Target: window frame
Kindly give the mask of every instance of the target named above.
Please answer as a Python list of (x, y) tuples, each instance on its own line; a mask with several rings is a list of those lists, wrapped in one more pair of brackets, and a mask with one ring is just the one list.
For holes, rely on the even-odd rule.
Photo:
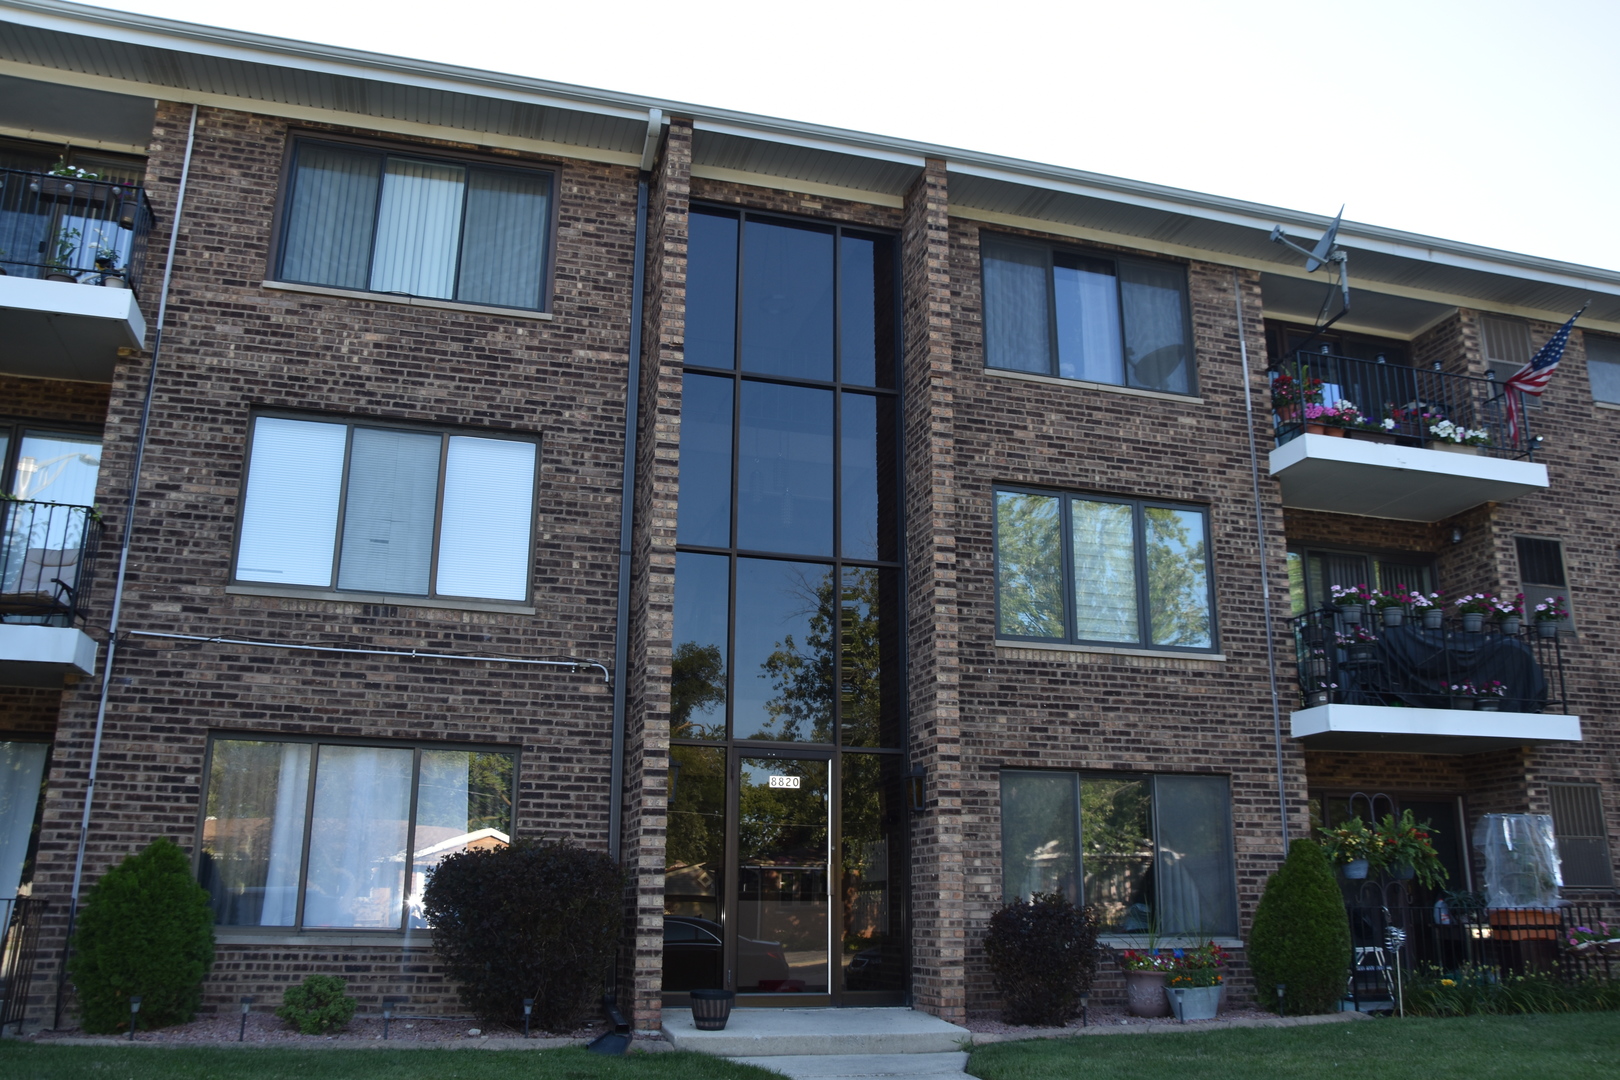
[[(342, 134), (296, 128), (290, 131), (285, 141), (272, 218), (273, 222), (264, 277), (268, 281), (306, 289), (330, 290), (346, 295), (359, 293), (383, 303), (412, 301), (433, 305), (510, 312), (515, 316), (552, 315), (554, 311), (557, 254), (559, 249), (560, 197), (563, 169), (559, 163), (508, 159), (451, 148), (423, 147), (407, 142), (381, 141)], [(292, 192), (299, 147), (315, 143), (374, 153), (385, 159), (391, 155), (424, 161), (548, 176), (550, 182), (539, 306), (530, 308), (396, 292), (382, 292), (321, 283), (295, 281), (281, 274), (284, 243), (292, 208)], [(458, 251), (455, 278), (459, 283), (461, 263)], [(465, 194), (461, 205), (465, 221)]]
[[(1200, 392), (1195, 329), (1192, 317), (1188, 264), (1177, 260), (1141, 256), (1107, 249), (1051, 242), (1017, 234), (983, 230), (980, 235), (979, 281), (981, 312), (981, 354), (985, 371), (1039, 376), (1087, 386), (1119, 387), (1128, 390), (1169, 395), (1176, 398), (1197, 398)], [(1045, 258), (1046, 313), (1049, 350), (1047, 371), (1037, 372), (994, 365), (990, 362), (988, 341), (983, 332), (988, 293), (985, 287), (983, 245), (985, 237), (999, 243), (1044, 251)], [(1058, 336), (1054, 260), (1058, 253), (1115, 264), (1114, 299), (1119, 319), (1122, 373), (1126, 376), (1118, 383), (1073, 378), (1061, 374), (1060, 342)], [(1122, 263), (1177, 269), (1181, 279), (1182, 320), (1188, 368), (1188, 389), (1183, 391), (1136, 385), (1129, 380), (1129, 364), (1124, 352), (1129, 348), (1125, 327), (1123, 292), (1120, 288), (1118, 268)]]
[[(1176, 653), (1195, 656), (1220, 654), (1214, 555), (1213, 507), (1208, 504), (1124, 496), (1106, 493), (1046, 489), (1022, 484), (998, 483), (992, 487), (991, 516), (993, 559), (992, 585), (994, 592), (994, 639), (1021, 644)], [(999, 496), (1003, 493), (1059, 498), (1065, 635), (1062, 639), (1016, 635), (1002, 632), (1001, 537), (999, 526)], [(1133, 514), (1133, 563), (1136, 581), (1138, 627), (1143, 632), (1136, 643), (1081, 638), (1076, 634), (1075, 581), (1071, 504), (1075, 500), (1131, 505)], [(1208, 606), (1210, 646), (1196, 647), (1152, 643), (1151, 639), (1151, 610), (1147, 588), (1146, 559), (1146, 530), (1142, 527), (1144, 510), (1151, 508), (1198, 512), (1204, 524), (1206, 597)]]
[[(227, 586), (232, 590), (290, 592), (308, 595), (380, 600), (405, 604), (420, 601), (433, 606), (491, 605), (518, 610), (527, 609), (533, 604), (536, 578), (535, 540), (539, 526), (542, 435), (536, 434), (463, 428), (440, 424), (399, 422), (384, 418), (314, 413), (277, 409), (254, 409), (249, 415), (244, 438), (241, 478), (237, 496)], [(252, 475), (255, 426), (261, 417), (346, 426), (337, 515), (332, 538), (333, 558), (328, 586), (307, 585), (239, 578), (238, 570), (247, 504), (248, 483)], [(436, 434), (442, 439), (437, 473), (432, 545), (428, 562), (428, 593), (422, 594), (370, 591), (339, 587), (343, 549), (342, 541), (348, 503), (354, 432), (357, 427), (417, 434)], [(525, 443), (534, 447), (534, 475), (530, 498), (524, 597), (520, 600), (442, 594), (436, 591), (445, 493), (444, 487), (450, 437), (456, 436)]]
[(5, 439), (4, 451), (0, 453), (0, 490), (9, 495), (12, 491), (22, 440), (30, 432), (93, 436), (100, 441), (102, 453), (106, 453), (105, 425), (70, 422), (59, 422), (6, 414), (0, 416), (0, 437)]
[[(1549, 805), (1552, 815), (1555, 839), (1560, 842), (1560, 873), (1567, 879), (1571, 874), (1565, 867), (1566, 860), (1563, 849), (1564, 839), (1592, 841), (1601, 852), (1604, 880), (1573, 882), (1566, 881), (1563, 887), (1574, 889), (1612, 889), (1615, 885), (1613, 858), (1606, 827), (1607, 820), (1603, 800), (1602, 786), (1596, 782), (1574, 781), (1563, 781), (1549, 783)], [(1565, 832), (1559, 828), (1560, 802), (1565, 809), (1581, 810), (1570, 805), (1570, 795), (1577, 791), (1589, 794), (1591, 803), (1587, 809), (1593, 811), (1599, 831), (1592, 833)], [(1556, 796), (1561, 791), (1568, 793), (1561, 799)], [(1566, 818), (1566, 825), (1578, 824)]]
[[(1051, 768), (1033, 768), (1017, 765), (1004, 766), (998, 770), (997, 808), (999, 817), (998, 858), (1001, 864), (1003, 902), (1008, 902), (1005, 839), (1006, 820), (1003, 779), (1009, 772), (1041, 776), (1065, 776), (1073, 779), (1075, 798), (1074, 834), (1077, 839), (1075, 874), (1078, 897), (1075, 904), (1082, 907), (1089, 902), (1085, 895), (1085, 865), (1086, 835), (1083, 808), (1084, 801), (1082, 785), (1087, 781), (1148, 780), (1154, 866), (1161, 855), (1159, 780), (1166, 777), (1216, 777), (1226, 781), (1225, 820), (1221, 831), (1226, 843), (1228, 882), (1233, 908), (1225, 914), (1235, 935), (1241, 928), (1240, 914), (1241, 900), (1238, 887), (1235, 823), (1232, 776), (1226, 773), (1144, 772), (1112, 772), (1095, 769)], [(1104, 935), (1132, 935), (1132, 931), (1105, 929)], [(1228, 936), (1221, 931), (1215, 931), (1215, 937)], [(1173, 931), (1169, 937), (1184, 936)], [(1152, 907), (1157, 910), (1157, 896)]]
[[(1525, 596), (1525, 605), (1527, 609), (1544, 600), (1559, 596), (1563, 597), (1568, 616), (1559, 622), (1559, 633), (1574, 637), (1577, 633), (1576, 609), (1572, 593), (1571, 581), (1564, 541), (1560, 538), (1513, 533), (1516, 572), (1519, 589)], [(1525, 576), (1522, 542), (1551, 544), (1556, 545), (1559, 568), (1564, 580), (1561, 584), (1528, 581)]]
[(202, 885), (201, 870), (215, 747), (221, 741), (262, 742), (307, 745), (312, 746), (304, 807), (304, 826), (300, 843), (296, 913), (292, 925), (269, 926), (213, 923), (216, 933), (292, 934), (395, 935), (407, 933), (432, 933), (432, 928), (408, 928), (410, 887), (409, 862), (401, 897), (399, 925), (392, 928), (305, 926), (303, 921), (314, 820), (313, 810), (319, 769), (319, 748), (326, 746), (372, 749), (409, 749), (413, 755), (405, 851), (415, 851), (422, 753), (440, 751), (509, 755), (512, 759), (510, 838), (517, 839), (517, 814), (523, 762), (522, 743), (506, 745), (491, 743), (289, 734), (223, 729), (209, 730), (201, 775), (200, 798), (192, 848), (192, 879)]
[[(1299, 559), (1302, 593), (1298, 598), (1292, 593), (1292, 579), (1288, 581), (1291, 618), (1331, 606), (1331, 595), (1313, 596), (1310, 584), (1310, 561), (1312, 557), (1351, 557), (1365, 560), (1367, 572), (1365, 582), (1369, 587), (1382, 588), (1377, 578), (1383, 564), (1423, 565), (1430, 578), (1430, 590), (1440, 590), (1439, 557), (1433, 552), (1377, 548), (1363, 548), (1337, 547), (1306, 542), (1296, 542), (1287, 546), (1285, 556), (1287, 560)], [(1303, 603), (1303, 607), (1295, 611), (1295, 600)], [(1331, 582), (1323, 585), (1330, 592)], [(1407, 583), (1409, 588), (1418, 587)]]
[[(1609, 368), (1613, 368), (1616, 375), (1620, 375), (1620, 337), (1587, 331), (1582, 331), (1582, 342), (1587, 364), (1588, 386), (1593, 402), (1607, 406), (1620, 407), (1620, 396), (1613, 398), (1599, 397), (1595, 381), (1592, 377), (1593, 365), (1597, 364)], [(1592, 346), (1594, 341), (1603, 342), (1603, 349), (1612, 352), (1613, 357), (1594, 357)]]

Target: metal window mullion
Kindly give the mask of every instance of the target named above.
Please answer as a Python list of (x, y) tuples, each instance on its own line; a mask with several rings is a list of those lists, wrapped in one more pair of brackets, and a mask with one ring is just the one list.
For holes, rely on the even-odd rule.
[(1047, 245), (1044, 249), (1046, 260), (1045, 274), (1046, 300), (1046, 314), (1049, 338), (1048, 375), (1054, 377), (1061, 377), (1061, 366), (1060, 347), (1056, 317), (1055, 266), (1054, 250)]
[(1078, 606), (1076, 593), (1078, 588), (1077, 571), (1074, 561), (1074, 547), (1072, 507), (1073, 496), (1066, 493), (1059, 495), (1059, 533), (1063, 609), (1065, 623), (1064, 642), (1076, 643), (1080, 640), (1077, 622)]
[(464, 163), (461, 167), (462, 175), (462, 203), (457, 247), (455, 252), (452, 279), (452, 298), (461, 301), (461, 277), (466, 244), (466, 233), (468, 209), (470, 201), (470, 181), (473, 168)]
[(346, 524), (347, 502), (351, 472), (353, 437), (355, 428), (355, 424), (345, 424), (345, 443), (343, 451), (344, 456), (340, 486), (339, 508), (333, 541), (333, 553), (332, 570), (329, 578), (328, 589), (337, 590), (340, 576), (343, 548), (342, 540)]
[(1121, 386), (1137, 387), (1131, 371), (1129, 362), (1130, 352), (1130, 344), (1127, 338), (1127, 323), (1124, 310), (1121, 272), (1121, 259), (1111, 259), (1113, 270), (1113, 287), (1116, 310), (1120, 332), (1119, 336), (1121, 368)]
[(367, 263), (367, 272), (366, 291), (374, 291), (373, 281), (375, 274), (375, 259), (380, 226), (381, 198), (386, 181), (388, 164), (393, 155), (384, 153), (380, 155), (381, 163), (373, 209), (373, 225)]
[[(441, 454), (436, 484), (433, 530), (430, 547), (430, 558), (428, 570), (427, 595), (431, 597), (437, 597), (437, 574), (447, 473), (449, 434), (441, 434)], [(538, 480), (538, 461), (536, 461), (536, 476)]]
[(398, 926), (401, 931), (408, 929), (409, 904), (413, 877), (414, 854), (416, 849), (416, 825), (422, 757), (424, 752), (420, 746), (412, 749), (413, 767), (410, 783), (410, 791), (404, 859), (404, 872)]
[[(1160, 810), (1159, 779), (1158, 774), (1148, 774), (1145, 778), (1150, 790), (1149, 804), (1151, 813), (1150, 832), (1152, 852), (1150, 872), (1158, 870), (1161, 856), (1160, 831), (1161, 814)], [(1153, 894), (1148, 897), (1150, 917), (1150, 924), (1163, 930), (1157, 898), (1158, 873), (1152, 873), (1153, 883)]]
[(1152, 614), (1148, 581), (1149, 573), (1146, 545), (1146, 517), (1144, 504), (1137, 499), (1129, 503), (1132, 508), (1134, 557), (1136, 569), (1137, 599), (1139, 626), (1138, 647), (1153, 648)]
[(320, 763), (320, 750), (324, 744), (311, 740), (308, 773), (303, 838), (298, 879), (294, 929), (303, 930), (307, 881), (313, 825), (317, 775)]

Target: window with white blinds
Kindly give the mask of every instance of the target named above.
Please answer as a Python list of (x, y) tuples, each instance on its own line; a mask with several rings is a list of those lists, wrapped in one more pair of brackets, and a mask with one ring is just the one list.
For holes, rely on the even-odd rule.
[(528, 598), (537, 445), (529, 440), (489, 438), (338, 422), (261, 415), (254, 420), (235, 571), (236, 581), (412, 596), (523, 601)]
[[(1482, 348), (1487, 367), (1498, 384), (1504, 383), (1527, 364), (1535, 352), (1528, 323), (1497, 316), (1483, 315), (1480, 322)], [(1539, 397), (1527, 394), (1523, 399), (1527, 408), (1539, 408)]]
[(285, 281), (532, 310), (544, 310), (553, 177), (549, 173), (416, 158), (360, 147), (302, 140), (297, 144), (289, 177), (276, 276)]
[(1558, 844), (1564, 886), (1572, 888), (1594, 887), (1609, 888), (1614, 882), (1600, 788), (1597, 784), (1569, 783), (1549, 784), (1555, 832)]

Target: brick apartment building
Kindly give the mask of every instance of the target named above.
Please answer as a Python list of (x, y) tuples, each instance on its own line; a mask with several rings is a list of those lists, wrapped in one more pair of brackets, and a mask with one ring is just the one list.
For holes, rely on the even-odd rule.
[[(1620, 274), (1352, 223), (1350, 314), (1313, 336), (1329, 275), (1268, 238), (1274, 224), (1308, 244), (1328, 222), (1291, 211), (935, 146), (36, 0), (0, 0), (0, 483), (10, 495), (0, 586), (0, 894), (20, 890), (42, 922), (26, 1023), (52, 1024), (72, 898), (127, 853), (167, 836), (190, 852), (219, 912), (209, 1009), (325, 971), (343, 974), (366, 1009), (395, 994), (432, 1013), (458, 1010), (418, 909), (423, 878), (446, 853), (523, 836), (563, 837), (619, 857), (632, 879), (618, 990), (644, 1028), (696, 986), (728, 985), (753, 1003), (910, 1004), (953, 1020), (994, 1003), (980, 942), (1003, 897), (1056, 890), (1099, 905), (1112, 934), (1214, 935), (1237, 954), (1236, 993), (1250, 996), (1242, 942), (1286, 839), (1350, 814), (1411, 808), (1433, 822), (1454, 887), (1480, 887), (1470, 832), (1484, 813), (1552, 813), (1564, 858), (1564, 896), (1612, 904), (1620, 827), (1620, 720), (1607, 666), (1620, 646), (1615, 529), (1620, 492)], [(1444, 679), (1397, 649), (1418, 631), (1384, 629), (1372, 662), (1354, 659), (1354, 627), (1318, 616), (1334, 584), (1569, 598), (1556, 637), (1438, 631), (1455, 670), (1506, 682), (1498, 711), (1449, 709)], [(1498, 386), (1588, 300), (1552, 386), (1509, 432)], [(1270, 381), (1291, 372), (1395, 427), (1307, 430)], [(1409, 414), (1439, 410), (1491, 439), (1481, 453), (1446, 453)]]

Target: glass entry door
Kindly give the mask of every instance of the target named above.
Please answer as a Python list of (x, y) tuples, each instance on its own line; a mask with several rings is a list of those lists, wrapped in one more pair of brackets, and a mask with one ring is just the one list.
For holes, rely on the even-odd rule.
[(830, 846), (831, 840), (830, 757), (764, 756), (740, 749), (737, 753), (736, 900), (727, 943), (730, 967), (738, 994), (830, 995)]

